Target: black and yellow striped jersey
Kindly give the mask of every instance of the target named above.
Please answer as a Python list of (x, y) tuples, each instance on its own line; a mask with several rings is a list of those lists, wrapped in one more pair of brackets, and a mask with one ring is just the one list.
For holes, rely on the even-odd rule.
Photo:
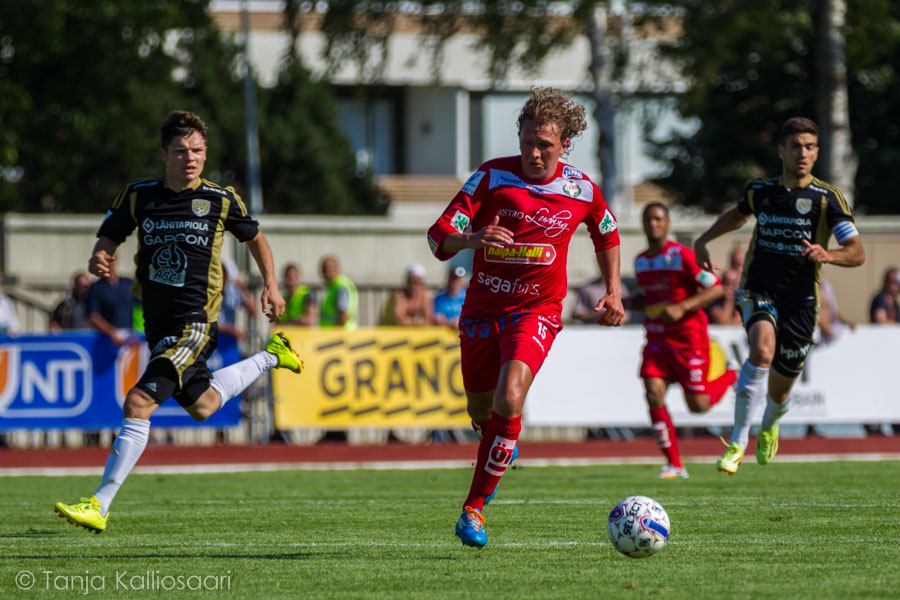
[(838, 188), (814, 177), (807, 186), (787, 189), (778, 177), (756, 179), (747, 184), (736, 208), (743, 215), (755, 215), (757, 222), (745, 261), (741, 285), (743, 289), (760, 294), (786, 306), (813, 306), (817, 304), (820, 265), (805, 257), (803, 240), (827, 248), (832, 233), (840, 244), (858, 235), (850, 207)]
[(98, 237), (105, 236), (120, 245), (137, 228), (139, 233), (138, 248), (135, 258), (137, 285), (134, 291), (142, 300), (148, 337), (165, 328), (191, 322), (217, 322), (222, 299), (223, 279), (220, 258), (224, 232), (229, 230), (241, 243), (251, 240), (258, 234), (258, 224), (249, 214), (243, 202), (231, 187), (224, 188), (204, 179), (198, 179), (194, 188), (178, 192), (166, 187), (163, 178), (139, 180), (128, 184), (117, 197), (97, 233)]

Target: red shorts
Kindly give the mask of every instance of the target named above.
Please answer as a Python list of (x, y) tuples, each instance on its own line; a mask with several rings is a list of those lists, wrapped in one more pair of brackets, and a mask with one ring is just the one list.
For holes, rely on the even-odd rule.
[(489, 392), (497, 387), (501, 367), (507, 362), (514, 359), (522, 361), (530, 368), (533, 378), (537, 374), (547, 355), (557, 334), (562, 328), (558, 316), (524, 312), (498, 316), (468, 316), (460, 320), (461, 370), (466, 391), (474, 393)]
[(708, 394), (707, 385), (710, 359), (708, 346), (688, 349), (674, 350), (647, 343), (643, 350), (643, 359), (640, 371), (640, 378), (662, 378), (668, 383), (677, 383), (681, 385), (685, 393), (703, 395)]

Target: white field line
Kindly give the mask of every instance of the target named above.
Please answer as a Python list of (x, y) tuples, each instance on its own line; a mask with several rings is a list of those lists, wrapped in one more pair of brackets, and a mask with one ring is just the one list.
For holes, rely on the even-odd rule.
[[(337, 462), (246, 463), (137, 466), (133, 472), (147, 474), (191, 474), (307, 470), (410, 470), (472, 468), (474, 455), (473, 459), (461, 460), (376, 461)], [(542, 458), (520, 459), (519, 465), (535, 467), (558, 467), (633, 464), (660, 464), (661, 457), (605, 457), (601, 458)], [(779, 456), (773, 462), (783, 462), (900, 461), (900, 453), (835, 453), (831, 454), (808, 454)], [(92, 467), (44, 467), (0, 468), (0, 476), (51, 476), (102, 475), (103, 465)], [(719, 456), (689, 457), (688, 462), (713, 463)]]

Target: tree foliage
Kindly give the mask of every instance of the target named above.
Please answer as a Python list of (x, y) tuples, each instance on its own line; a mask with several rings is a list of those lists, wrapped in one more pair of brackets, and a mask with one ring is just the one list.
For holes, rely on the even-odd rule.
[[(176, 0), (133, 2), (109, 0), (6, 0), (0, 10), (0, 177), (0, 211), (101, 212), (128, 180), (162, 173), (158, 152), (160, 123), (169, 110), (184, 109), (198, 113), (209, 125), (209, 151), (205, 176), (244, 189), (246, 149), (238, 47), (234, 36), (222, 35), (210, 17), (206, 0)], [(277, 100), (260, 103), (261, 149), (264, 171), (263, 194), (272, 200), (269, 211), (378, 213), (385, 209), (367, 173), (358, 173), (337, 125), (331, 90), (322, 85), (309, 86), (307, 77), (282, 77), (277, 88), (260, 94)], [(309, 144), (308, 139), (330, 138), (330, 143)], [(324, 157), (310, 157), (307, 152), (322, 152)]]
[[(682, 117), (695, 118), (702, 124), (695, 133), (677, 135), (657, 142), (654, 154), (671, 165), (671, 172), (656, 181), (675, 194), (681, 202), (714, 211), (737, 199), (745, 182), (751, 177), (781, 173), (776, 148), (778, 126), (787, 118), (800, 115), (815, 117), (816, 2), (812, 0), (761, 0), (747, 4), (726, 0), (690, 0), (678, 2), (685, 10), (684, 35), (679, 44), (669, 50), (669, 57), (681, 64), (692, 88), (676, 100)], [(850, 116), (853, 144), (860, 158), (856, 196), (857, 212), (895, 212), (890, 191), (900, 185), (900, 172), (889, 167), (899, 158), (895, 142), (900, 106), (893, 99), (900, 90), (896, 58), (900, 43), (900, 6), (887, 0), (850, 0), (847, 13), (848, 29), (846, 54), (849, 74)]]

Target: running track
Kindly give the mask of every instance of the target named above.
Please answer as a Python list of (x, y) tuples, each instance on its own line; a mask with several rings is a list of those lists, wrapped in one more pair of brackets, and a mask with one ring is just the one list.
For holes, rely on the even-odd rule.
[[(395, 443), (375, 446), (351, 446), (341, 443), (322, 443), (312, 446), (296, 446), (275, 443), (267, 445), (163, 446), (148, 446), (134, 472), (181, 473), (301, 469), (332, 469), (451, 468), (471, 466), (476, 452), (475, 444), (445, 444), (411, 445)], [(574, 465), (634, 463), (661, 463), (662, 458), (653, 439), (629, 441), (593, 440), (575, 443), (522, 442), (522, 466)], [(871, 435), (864, 438), (830, 438), (781, 439), (776, 461), (877, 460), (900, 460), (900, 436)], [(108, 456), (108, 448), (12, 450), (0, 447), (0, 475), (55, 475), (100, 474)], [(713, 462), (724, 450), (718, 438), (680, 438), (679, 445), (683, 459), (688, 462)]]

